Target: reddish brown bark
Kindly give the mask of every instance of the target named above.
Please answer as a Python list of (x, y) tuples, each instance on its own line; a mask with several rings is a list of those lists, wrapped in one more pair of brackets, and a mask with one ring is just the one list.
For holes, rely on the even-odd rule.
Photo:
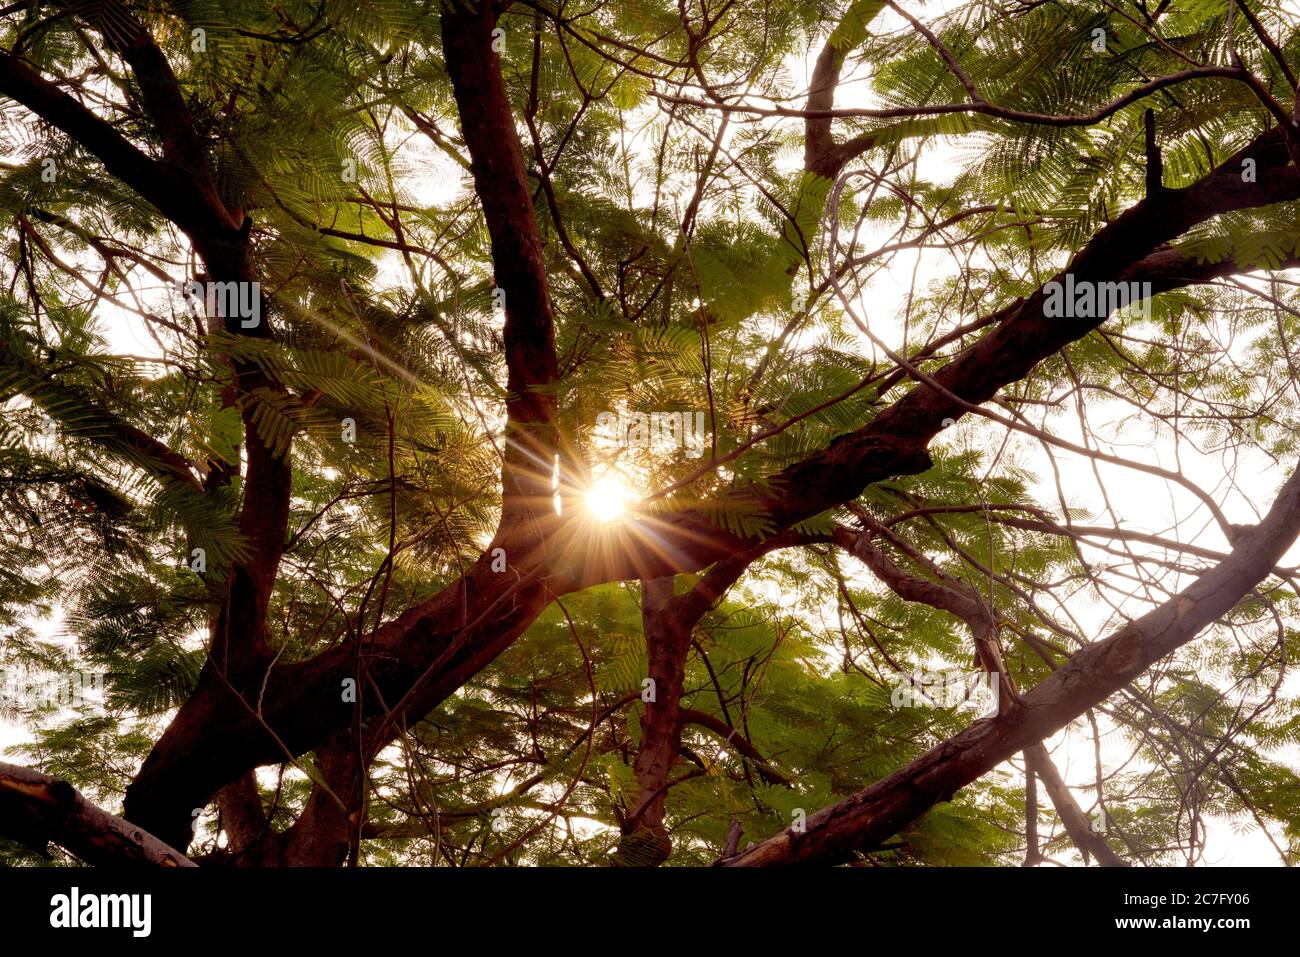
[[(576, 524), (546, 516), (554, 451), (554, 331), (531, 198), (499, 63), (491, 51), (492, 5), (443, 14), (445, 54), (492, 242), (497, 281), (506, 292), (507, 446), (503, 476), (506, 518), (493, 547), (506, 547), (512, 565), (507, 579), (489, 571), (490, 551), (463, 580), (378, 629), (373, 680), (397, 713), (386, 716), (377, 696), (367, 693), (359, 704), (367, 718), (380, 721), (375, 744), (394, 727), (428, 712), (511, 643), (554, 596), (604, 581), (662, 577), (739, 555), (755, 543), (717, 527), (710, 507), (653, 515), (575, 541)], [(290, 478), (287, 463), (259, 447), (251, 427), (241, 526), (252, 543), (250, 558), (235, 567), (200, 685), (152, 752), (127, 794), (127, 815), (177, 844), (187, 839), (191, 810), (251, 768), (316, 748), (354, 722), (353, 710), (340, 703), (341, 682), (355, 673), (355, 649), (341, 646), (305, 662), (271, 665), (265, 646), (265, 615), (284, 540)], [(960, 418), (965, 408), (945, 390), (972, 404), (983, 401), (1104, 321), (1047, 319), (1041, 291), (1001, 311), (990, 333), (932, 374), (944, 391), (919, 384), (870, 423), (775, 476), (767, 492), (742, 492), (767, 511), (773, 533), (854, 497), (874, 481), (929, 468), (927, 446), (947, 418)], [(141, 27), (113, 41), (140, 83), (145, 110), (163, 137), (164, 159), (149, 158), (105, 122), (12, 55), (0, 54), (0, 90), (70, 135), (190, 236), (215, 281), (255, 280), (244, 212), (226, 207), (217, 196), (169, 67)], [(1300, 178), (1277, 131), (1264, 135), (1202, 180), (1181, 190), (1160, 190), (1102, 229), (1066, 268), (1082, 281), (1151, 281), (1161, 290), (1199, 279), (1162, 245), (1216, 214), (1300, 197)], [(254, 369), (237, 368), (238, 393), (244, 396), (265, 382)], [(1258, 163), (1258, 182), (1242, 183), (1238, 168), (1247, 155)], [(818, 129), (812, 134), (820, 157), (829, 141)], [(817, 95), (834, 90), (828, 72)]]
[(634, 765), (638, 791), (632, 811), (625, 819), (616, 857), (619, 862), (635, 866), (656, 866), (666, 860), (671, 852), (671, 840), (663, 825), (670, 771), (680, 745), (680, 705), (686, 661), (695, 622), (673, 614), (673, 577), (666, 577), (642, 582), (642, 609), (643, 629), (647, 645), (649, 678), (653, 681), (653, 700), (643, 702), (642, 735)]
[(755, 748), (732, 728), (705, 712), (681, 707), (685, 670), (694, 630), (704, 615), (719, 601), (757, 557), (776, 548), (810, 543), (815, 537), (787, 532), (743, 553), (718, 563), (688, 590), (679, 595), (674, 593), (674, 577), (642, 581), (642, 623), (647, 648), (649, 677), (654, 680), (654, 700), (643, 704), (642, 737), (633, 767), (639, 791), (633, 807), (622, 823), (623, 834), (616, 853), (619, 863), (635, 866), (656, 866), (668, 859), (673, 845), (664, 823), (672, 766), (681, 748), (681, 732), (686, 723), (697, 723), (721, 735), (737, 752), (759, 763), (760, 772), (769, 779), (785, 780), (763, 760)]
[(909, 764), (854, 795), (808, 818), (803, 833), (787, 830), (723, 862), (728, 866), (764, 866), (829, 861), (856, 847), (878, 843), (1016, 753), (1037, 744), (1133, 680), (1156, 661), (1192, 640), (1264, 579), (1300, 533), (1300, 471), (1288, 479), (1271, 510), (1259, 525), (1242, 534), (1230, 555), (1173, 598), (1106, 639), (1077, 652), (1069, 662), (992, 719), (981, 720)]
[(503, 486), (508, 523), (517, 506), (540, 513), (552, 508), (552, 478), (556, 448), (555, 418), (557, 370), (553, 318), (540, 237), (522, 151), (492, 34), (497, 22), (496, 5), (489, 3), (450, 5), (442, 15), (442, 38), (447, 70), (462, 119), (462, 131), (471, 159), (471, 169), (491, 240), (495, 279), (505, 295), (505, 324), (503, 334), (508, 375), (506, 405), (508, 423), (505, 440)]
[(195, 866), (184, 854), (140, 828), (89, 803), (67, 782), (21, 767), (0, 762), (0, 831), (40, 851), (51, 841), (89, 864), (177, 867)]
[[(500, 537), (492, 546), (507, 547), (514, 583), (503, 590), (486, 554), (464, 580), (380, 629), (375, 645), (386, 653), (379, 680), (388, 701), (403, 700), (407, 717), (424, 714), (508, 646), (552, 597), (607, 580), (662, 577), (671, 572), (693, 570), (751, 547), (753, 543), (717, 527), (703, 511), (688, 510), (611, 527), (592, 539), (591, 529), (570, 517)], [(1168, 289), (1192, 280), (1171, 272), (1171, 255), (1159, 245), (1218, 212), (1300, 197), (1300, 180), (1276, 134), (1267, 134), (1198, 183), (1138, 204), (1098, 233), (1069, 267), (1079, 278), (1138, 282), (1153, 276)], [(963, 406), (925, 384), (916, 386), (864, 428), (844, 436), (775, 477), (770, 493), (754, 494), (779, 529), (853, 498), (872, 482), (929, 467), (926, 445), (943, 427), (943, 419), (963, 416)], [(178, 717), (154, 751), (133, 788), (155, 792), (149, 803), (128, 804), (128, 813), (164, 837), (182, 834), (189, 808), (205, 802), (219, 786), (256, 764), (281, 760), (284, 752), (237, 700), (217, 690)], [(941, 386), (970, 402), (984, 402), (1002, 386), (1025, 376), (1034, 365), (1104, 321), (1045, 318), (1042, 291), (1003, 311), (991, 332), (932, 375)], [(263, 718), (292, 752), (301, 754), (346, 725), (351, 715), (328, 705), (353, 667), (349, 649), (336, 649), (304, 663), (275, 666), (268, 679)], [(1243, 184), (1237, 171), (1245, 155), (1257, 157), (1261, 183)]]

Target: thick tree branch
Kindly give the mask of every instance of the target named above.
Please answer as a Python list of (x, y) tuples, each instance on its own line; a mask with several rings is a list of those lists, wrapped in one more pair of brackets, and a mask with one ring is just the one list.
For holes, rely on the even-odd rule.
[(815, 62), (806, 103), (804, 146), (804, 169), (826, 179), (833, 179), (845, 164), (871, 147), (875, 139), (869, 135), (855, 137), (842, 144), (837, 143), (832, 132), (834, 101), (842, 70), (848, 54), (861, 40), (866, 27), (884, 7), (882, 0), (852, 0), (837, 27), (826, 40)]
[(674, 593), (674, 577), (642, 581), (642, 623), (647, 648), (649, 677), (654, 680), (655, 699), (645, 704), (642, 719), (642, 736), (633, 767), (638, 787), (637, 804), (622, 823), (623, 836), (618, 844), (617, 861), (636, 866), (658, 866), (671, 854), (671, 841), (664, 825), (669, 774), (681, 746), (681, 729), (688, 719), (723, 735), (741, 754), (756, 761), (765, 777), (775, 773), (746, 740), (735, 741), (736, 730), (702, 711), (681, 709), (686, 664), (695, 627), (704, 615), (723, 597), (753, 561), (775, 548), (812, 542), (813, 537), (786, 533), (718, 563), (681, 596)]
[(1155, 662), (1189, 642), (1263, 581), (1300, 532), (1300, 471), (1289, 478), (1267, 516), (1257, 527), (1241, 535), (1231, 555), (1171, 599), (1107, 638), (1078, 652), (1064, 666), (993, 718), (980, 721), (884, 779), (807, 819), (804, 833), (787, 830), (723, 863), (729, 866), (757, 866), (825, 861), (861, 845), (877, 844), (1016, 753), (1043, 740), (1132, 681)]
[[(228, 208), (217, 193), (206, 157), (169, 64), (138, 21), (125, 10), (113, 8), (98, 25), (110, 46), (131, 65), (140, 85), (146, 108), (163, 142), (163, 160), (153, 159), (128, 142), (108, 123), (11, 54), (0, 53), (0, 92), (11, 97), (67, 134), (102, 161), (109, 173), (140, 194), (189, 236), (207, 266), (210, 281), (256, 283), (244, 212)], [(227, 690), (245, 671), (269, 659), (265, 618), (285, 539), (291, 474), (287, 456), (278, 456), (260, 439), (253, 421), (254, 402), (242, 402), (248, 465), (239, 527), (249, 545), (248, 557), (231, 568), (226, 599), (212, 623), (210, 655), (188, 709), (208, 715), (209, 698), (235, 694)], [(234, 362), (235, 386), (232, 401), (278, 386), (251, 363)], [(128, 812), (134, 820), (146, 817), (155, 795), (145, 774), (145, 786), (134, 783), (127, 796)], [(239, 335), (269, 336), (265, 320), (249, 331), (233, 316), (209, 317)], [(178, 815), (166, 834), (171, 842), (185, 844), (188, 826)], [(159, 762), (156, 748), (142, 769), (142, 774)]]
[(119, 0), (97, 0), (93, 4), (64, 1), (60, 5), (80, 16), (102, 36), (109, 48), (129, 64), (138, 84), (145, 111), (161, 136), (164, 160), (183, 170), (209, 194), (208, 199), (217, 209), (220, 205), (213, 183), (206, 150), (192, 120), (178, 81), (165, 56), (138, 18)]
[[(596, 530), (580, 516), (567, 514), (545, 538), (505, 533), (495, 543), (509, 554), (508, 578), (493, 572), (486, 553), (459, 582), (381, 627), (375, 638), (376, 659), (369, 672), (387, 703), (402, 702), (390, 721), (408, 720), (425, 714), (512, 643), (553, 597), (606, 581), (653, 578), (704, 567), (754, 547), (757, 541), (720, 529), (711, 510), (696, 507), (678, 511), (638, 512), (622, 523)], [(1045, 317), (1043, 289), (1001, 311), (990, 332), (930, 376), (944, 391), (919, 383), (868, 424), (773, 477), (767, 491), (744, 490), (730, 494), (766, 511), (774, 532), (856, 497), (867, 485), (891, 476), (921, 472), (931, 465), (926, 448), (948, 419), (960, 418), (967, 411), (946, 392), (977, 405), (1028, 374), (1037, 363), (1101, 325), (1107, 317), (1067, 319)], [(256, 764), (283, 760), (282, 744), (301, 754), (348, 725), (352, 710), (338, 705), (341, 682), (355, 671), (352, 650), (341, 646), (305, 662), (273, 667), (267, 678), (260, 717), (247, 702), (220, 692), (185, 707), (156, 749), (135, 785), (154, 792), (138, 819), (155, 832), (181, 841), (191, 807), (204, 805), (218, 788)], [(1276, 130), (1265, 134), (1195, 184), (1143, 200), (1101, 230), (1064, 270), (1087, 282), (1152, 279), (1157, 288), (1174, 288), (1189, 281), (1176, 275), (1186, 262), (1164, 244), (1216, 214), (1300, 198), (1300, 179)], [(1258, 183), (1243, 183), (1239, 169), (1247, 155), (1258, 161)], [(367, 715), (386, 713), (377, 701), (368, 705)], [(267, 736), (267, 724), (280, 740)]]
[[(989, 333), (928, 377), (943, 391), (921, 382), (863, 428), (835, 439), (828, 447), (783, 470), (771, 479), (772, 492), (741, 491), (732, 495), (766, 511), (773, 529), (782, 529), (857, 496), (868, 485), (885, 478), (924, 471), (932, 464), (925, 449), (947, 420), (958, 419), (968, 411), (964, 405), (989, 401), (1003, 386), (1024, 378), (1039, 362), (1099, 327), (1109, 317), (1051, 318), (1043, 314), (1047, 292), (1042, 289), (1002, 310)], [(1231, 267), (1229, 262), (1194, 269), (1166, 244), (1195, 226), (1221, 213), (1300, 198), (1300, 171), (1292, 166), (1282, 137), (1275, 129), (1258, 138), (1199, 181), (1182, 189), (1163, 189), (1155, 196), (1142, 200), (1098, 232), (1056, 278), (1072, 272), (1076, 282), (1151, 281), (1156, 292), (1185, 285)], [(703, 565), (748, 546), (743, 538), (720, 530), (703, 509), (685, 509), (661, 520), (647, 517), (651, 537), (627, 522), (607, 532), (611, 541), (591, 553), (583, 572), (585, 583), (660, 575)], [(1259, 167), (1259, 182), (1247, 183), (1241, 179), (1242, 160), (1254, 157)]]
[(614, 858), (619, 864), (635, 866), (658, 866), (671, 854), (671, 840), (663, 824), (670, 771), (680, 746), (680, 700), (683, 690), (686, 661), (693, 629), (699, 617), (691, 619), (674, 614), (674, 576), (642, 581), (642, 621), (647, 650), (648, 678), (654, 682), (652, 699), (643, 705), (641, 738), (634, 764), (637, 792), (634, 807), (621, 823), (623, 832)]
[(542, 247), (522, 152), (498, 55), (492, 50), (497, 17), (494, 3), (448, 6), (441, 17), (444, 55), (461, 119), (462, 132), (471, 160), (471, 169), (491, 239), (494, 270), (498, 287), (505, 292), (505, 321), (503, 333), (508, 374), (506, 403), (507, 423), (503, 485), (507, 514), (519, 507), (541, 514), (551, 508), (556, 445), (556, 359), (554, 325)]
[(192, 867), (197, 866), (180, 852), (138, 827), (87, 802), (81, 794), (67, 782), (15, 765), (0, 762), (0, 832), (42, 852), (47, 843), (55, 843), (85, 862), (94, 865), (124, 866)]
[(88, 109), (12, 54), (0, 51), (0, 93), (22, 104), (47, 122), (61, 130), (102, 162), (109, 173), (133, 189), (185, 232), (199, 247), (233, 241), (238, 234), (239, 223), (233, 223), (224, 205), (210, 191), (198, 188), (190, 171), (169, 162), (152, 158), (122, 137), (112, 125)]

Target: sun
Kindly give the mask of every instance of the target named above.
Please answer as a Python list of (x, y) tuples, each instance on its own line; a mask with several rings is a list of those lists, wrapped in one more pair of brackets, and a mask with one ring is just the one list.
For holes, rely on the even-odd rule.
[(586, 506), (597, 518), (604, 522), (613, 522), (624, 514), (627, 503), (631, 496), (625, 485), (616, 478), (607, 476), (597, 481), (589, 490), (586, 497)]

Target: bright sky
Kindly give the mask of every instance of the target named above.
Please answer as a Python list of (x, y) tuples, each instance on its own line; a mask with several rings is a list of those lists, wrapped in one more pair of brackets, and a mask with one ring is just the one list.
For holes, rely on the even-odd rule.
[[(1248, 451), (1245, 467), (1191, 449), (1128, 419), (1133, 410), (1119, 401), (1088, 401), (1093, 430), (1111, 435), (1115, 452), (1176, 469), (1214, 494), (1232, 521), (1253, 523), (1268, 506), (1289, 468), (1279, 468), (1259, 451)], [(1180, 538), (1226, 551), (1226, 542), (1193, 495), (1158, 479), (1102, 464), (1110, 504), (1125, 528), (1163, 534), (1178, 526)], [(860, 317), (894, 348), (901, 347), (901, 307), (914, 281), (919, 291), (952, 268), (943, 252), (900, 253), (856, 303)], [(406, 178), (413, 202), (440, 204), (466, 187), (461, 169), (419, 136), (406, 142)], [(1242, 833), (1237, 822), (1212, 821), (1206, 864), (1278, 864), (1278, 857), (1264, 835), (1252, 824)], [(1085, 810), (1092, 802), (1091, 792), (1083, 789), (1093, 778), (1093, 746), (1088, 734), (1067, 731), (1049, 742), (1057, 764)], [(156, 357), (157, 345), (134, 314), (105, 304), (101, 329), (115, 353)], [(1087, 461), (1058, 449), (1057, 458), (1066, 475), (1070, 504), (1100, 514), (1106, 504)], [(1014, 451), (1018, 463), (1040, 477), (1033, 493), (1039, 502), (1056, 503), (1056, 493), (1046, 455), (1034, 442), (1018, 441)], [(920, 161), (921, 175), (940, 183), (951, 175), (966, 148), (963, 143), (936, 144)], [(1103, 638), (1117, 623), (1112, 610), (1101, 602), (1074, 600), (1069, 608), (1092, 638)], [(945, 443), (984, 450), (998, 445), (986, 440), (993, 430), (988, 424), (968, 417), (941, 438)], [(869, 106), (865, 87), (850, 76), (842, 84), (838, 107)], [(383, 279), (399, 285), (409, 282), (397, 253), (380, 258)], [(25, 730), (0, 718), (0, 751), (30, 738)], [(1108, 765), (1128, 756), (1128, 746), (1111, 733), (1103, 739), (1103, 759)], [(1052, 428), (1061, 436), (1079, 442), (1078, 424), (1071, 412), (1054, 418)], [(160, 307), (166, 300), (181, 308), (175, 291), (141, 288), (140, 295)], [(60, 616), (31, 624), (47, 636), (62, 636)], [(1224, 491), (1224, 478), (1231, 473), (1242, 486), (1237, 492)], [(1300, 771), (1300, 747), (1281, 757)], [(600, 510), (621, 492), (608, 490), (595, 501)], [(1300, 13), (1300, 0), (1285, 0), (1284, 8)], [(1283, 562), (1300, 562), (1300, 545)], [(809, 62), (794, 64), (807, 74)], [(863, 337), (863, 350), (872, 348)]]

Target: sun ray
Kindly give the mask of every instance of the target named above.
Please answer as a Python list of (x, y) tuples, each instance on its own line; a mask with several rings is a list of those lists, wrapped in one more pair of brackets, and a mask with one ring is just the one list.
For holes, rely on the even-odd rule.
[(628, 502), (632, 496), (626, 485), (615, 476), (605, 476), (593, 484), (586, 494), (586, 506), (601, 522), (615, 522), (623, 516)]

